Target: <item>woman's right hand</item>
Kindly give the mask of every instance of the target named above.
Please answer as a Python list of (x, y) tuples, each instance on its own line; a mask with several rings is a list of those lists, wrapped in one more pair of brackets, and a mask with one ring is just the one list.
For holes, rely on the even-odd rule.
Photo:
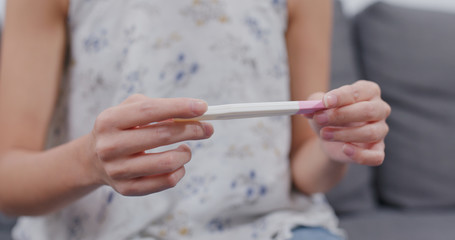
[(187, 140), (196, 140), (209, 138), (213, 133), (213, 128), (211, 124), (197, 121), (173, 121), (168, 119), (179, 118), (190, 118), (202, 115), (207, 109), (207, 104), (201, 100), (184, 98), (164, 99), (155, 99), (136, 94), (131, 96), (119, 105), (103, 111), (97, 118), (90, 138), (91, 168), (100, 184), (109, 185), (122, 195), (133, 196), (145, 195), (174, 187), (185, 174), (184, 165), (191, 160), (191, 150), (185, 143), (172, 150), (155, 153), (144, 153), (147, 150)]

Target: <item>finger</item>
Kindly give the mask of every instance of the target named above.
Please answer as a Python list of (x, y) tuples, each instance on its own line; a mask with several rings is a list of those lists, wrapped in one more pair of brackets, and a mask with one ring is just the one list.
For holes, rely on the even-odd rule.
[(318, 92), (311, 94), (308, 98), (307, 100), (320, 100), (324, 97), (324, 93), (322, 92)]
[(158, 122), (172, 118), (193, 118), (202, 115), (207, 109), (207, 105), (204, 101), (196, 99), (182, 98), (156, 99), (149, 98), (126, 104), (124, 104), (108, 109), (100, 114), (97, 119), (96, 125), (106, 128), (114, 127), (120, 129), (127, 129), (139, 126), (143, 126), (151, 123)]
[(368, 81), (360, 80), (351, 85), (346, 85), (339, 88), (333, 90), (325, 94), (323, 99), (324, 103), (327, 108), (334, 108), (349, 105), (357, 102), (370, 100), (374, 98), (380, 97), (380, 87), (376, 83)]
[(350, 127), (325, 127), (320, 130), (320, 134), (321, 138), (327, 141), (347, 142), (364, 143), (371, 143), (380, 141), (384, 139), (388, 132), (389, 128), (385, 121), (379, 121), (366, 124), (360, 126)]
[(359, 102), (355, 104), (344, 106), (339, 108), (331, 109), (324, 110), (314, 114), (314, 119), (316, 123), (322, 126), (328, 125), (335, 126), (343, 126), (350, 123), (355, 122), (364, 122), (379, 121), (387, 118), (390, 113), (390, 106), (386, 103), (379, 99), (380, 100), (367, 101)]
[[(311, 94), (308, 98), (307, 100), (319, 100), (323, 99), (324, 95), (324, 93), (322, 92), (316, 92), (318, 93)], [(307, 114), (303, 114), (305, 117), (311, 119), (315, 113), (309, 113)]]
[(209, 123), (195, 121), (183, 122), (170, 122), (166, 121), (144, 127), (127, 130), (117, 133), (115, 137), (104, 139), (98, 143), (97, 152), (101, 158), (108, 159), (118, 156), (125, 156), (134, 154), (158, 147), (188, 140), (197, 140), (209, 138), (214, 133), (213, 126)]
[(144, 177), (123, 181), (116, 183), (115, 187), (116, 191), (123, 195), (128, 196), (141, 196), (162, 191), (176, 186), (178, 182), (182, 179), (185, 174), (185, 169), (186, 168), (182, 167), (171, 173), (156, 176), (152, 176)]
[(107, 164), (105, 169), (109, 177), (115, 180), (129, 179), (147, 176), (160, 175), (170, 173), (180, 168), (190, 161), (191, 157), (191, 149), (186, 145), (182, 145), (175, 149), (158, 153), (142, 154), (125, 159), (119, 159), (118, 161), (112, 162)]
[(344, 154), (345, 154), (355, 162), (362, 165), (375, 166), (381, 165), (383, 163), (385, 156), (384, 150), (385, 146), (383, 141), (381, 141), (368, 148), (364, 148), (357, 146), (353, 144), (346, 143), (342, 149)]

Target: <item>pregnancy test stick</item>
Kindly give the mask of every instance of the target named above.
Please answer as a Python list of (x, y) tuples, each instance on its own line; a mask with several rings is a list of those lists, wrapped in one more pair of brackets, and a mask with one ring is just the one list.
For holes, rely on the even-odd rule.
[(209, 106), (205, 114), (199, 117), (188, 119), (175, 119), (178, 120), (190, 121), (209, 120), (223, 120), (234, 119), (249, 118), (273, 116), (285, 115), (306, 114), (313, 113), (317, 111), (325, 109), (325, 107), (322, 101), (285, 101), (281, 102), (273, 102), (251, 103), (229, 104), (225, 105)]

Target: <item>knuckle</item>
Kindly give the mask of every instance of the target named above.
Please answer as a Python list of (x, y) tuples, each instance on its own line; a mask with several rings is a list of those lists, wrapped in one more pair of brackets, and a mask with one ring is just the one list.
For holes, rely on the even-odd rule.
[(116, 146), (110, 142), (105, 140), (101, 140), (103, 141), (98, 141), (95, 146), (95, 152), (99, 159), (103, 161), (104, 161), (108, 160), (111, 157), (112, 153), (116, 148)]
[(184, 145), (181, 145), (180, 149), (179, 147), (180, 151), (181, 151), (189, 155), (190, 159), (191, 157), (192, 152), (190, 148), (190, 146), (189, 148), (186, 144), (182, 144)]
[(390, 105), (386, 103), (385, 104), (385, 108), (386, 118), (390, 116), (392, 110)]
[(98, 116), (95, 121), (95, 125), (94, 128), (95, 132), (100, 133), (101, 133), (108, 131), (112, 126), (113, 128), (115, 120), (113, 116), (114, 109), (112, 108), (108, 108), (98, 115)]
[(366, 103), (368, 104), (365, 104), (363, 111), (365, 115), (365, 118), (369, 120), (376, 119), (377, 117), (377, 112), (374, 105), (370, 103)]
[(384, 136), (385, 136), (389, 133), (390, 129), (389, 125), (385, 122), (383, 124), (384, 132)]
[(160, 142), (164, 142), (166, 143), (171, 141), (173, 136), (172, 131), (171, 133), (170, 127), (163, 125), (159, 126), (155, 129), (155, 136)]
[(366, 136), (369, 141), (377, 141), (381, 139), (381, 135), (379, 130), (378, 127), (374, 126), (372, 126), (367, 130), (366, 131)]
[(148, 193), (147, 189), (144, 189), (144, 186), (142, 185), (144, 180), (127, 180), (129, 181), (124, 181), (120, 182), (117, 186), (116, 191), (125, 196), (140, 196)]
[(375, 96), (380, 96), (381, 94), (381, 89), (379, 85), (380, 84), (375, 83), (377, 82), (368, 81), (368, 85), (372, 90)]
[(347, 86), (342, 86), (339, 90), (342, 95), (346, 95), (351, 93), (353, 90), (352, 86), (350, 85), (345, 85)]
[(139, 109), (140, 114), (147, 117), (152, 117), (156, 114), (158, 107), (156, 103), (152, 101), (144, 101), (146, 100), (142, 101), (141, 102)]
[(368, 87), (372, 87), (374, 83), (374, 82), (363, 79), (359, 80), (354, 83), (354, 85)]
[(105, 168), (106, 173), (111, 179), (118, 180), (124, 178), (128, 172), (128, 170), (123, 167), (120, 167), (115, 165), (111, 165)]
[(333, 90), (328, 93), (330, 93), (338, 96), (341, 95), (346, 94), (344, 93), (349, 92), (346, 90), (350, 87), (348, 86), (344, 85), (340, 87)]
[(372, 81), (368, 81), (368, 82), (372, 87), (373, 88), (378, 91), (380, 91), (380, 87), (378, 83)]
[(129, 185), (125, 184), (118, 184), (114, 189), (119, 193), (124, 196), (132, 196), (137, 195), (134, 193), (136, 193)]
[(166, 179), (166, 184), (168, 188), (172, 188), (176, 186), (180, 180), (181, 178), (178, 172), (180, 171), (177, 171), (173, 173), (168, 175)]
[(166, 182), (168, 184), (166, 184), (168, 188), (172, 188), (176, 186), (179, 180), (177, 176), (175, 175), (177, 174), (170, 174), (168, 178), (167, 177)]
[(308, 100), (313, 100), (322, 99), (324, 95), (324, 93), (322, 92), (318, 92), (311, 94), (308, 98)]
[(355, 83), (357, 86), (358, 84), (358, 88), (367, 89), (369, 89), (373, 95), (374, 96), (380, 96), (381, 94), (381, 90), (380, 86), (376, 82), (364, 80), (360, 80)]
[(187, 163), (191, 160), (192, 156), (192, 152), (190, 148), (189, 147), (185, 145), (185, 147), (179, 147), (179, 152), (180, 152), (178, 156), (179, 156), (179, 162), (183, 163), (182, 164), (182, 165)]
[(329, 120), (329, 123), (335, 123), (339, 122), (343, 123), (346, 117), (344, 113), (338, 110), (333, 110), (331, 115), (329, 112), (328, 116)]
[(353, 100), (353, 102), (357, 102), (358, 101), (360, 97), (360, 93), (359, 88), (355, 87), (351, 87), (350, 89), (349, 96), (352, 96)]
[(186, 149), (185, 151), (186, 155), (185, 154), (184, 162), (187, 163), (191, 160), (192, 157), (192, 153), (190, 149)]
[(174, 154), (170, 153), (168, 154), (162, 158), (161, 163), (160, 165), (164, 172), (171, 172), (177, 169), (178, 162), (176, 157)]

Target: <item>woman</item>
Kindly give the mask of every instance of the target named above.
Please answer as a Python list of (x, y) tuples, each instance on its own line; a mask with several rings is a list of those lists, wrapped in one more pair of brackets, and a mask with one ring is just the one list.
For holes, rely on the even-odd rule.
[[(385, 121), (391, 109), (380, 97), (379, 87), (371, 82), (362, 81), (326, 93), (328, 82), (331, 1), (256, 1), (183, 0), (160, 2), (156, 1), (52, 0), (41, 2), (30, 0), (8, 1), (2, 58), (3, 64), (0, 89), (1, 140), (0, 145), (0, 208), (9, 214), (35, 216), (21, 218), (14, 234), (17, 239), (285, 239), (321, 235), (328, 239), (341, 239), (334, 214), (319, 193), (328, 190), (341, 179), (349, 162), (376, 166), (382, 162), (384, 157), (384, 138), (388, 130)], [(236, 102), (280, 101), (281, 100), (323, 99), (327, 109), (307, 118), (295, 116), (290, 123), (286, 117), (266, 118), (207, 123), (194, 121), (176, 122), (168, 119), (201, 116), (208, 105)], [(64, 69), (65, 50), (69, 43), (68, 65)], [(62, 72), (66, 76), (60, 84)], [(49, 147), (45, 150), (46, 138)]]

